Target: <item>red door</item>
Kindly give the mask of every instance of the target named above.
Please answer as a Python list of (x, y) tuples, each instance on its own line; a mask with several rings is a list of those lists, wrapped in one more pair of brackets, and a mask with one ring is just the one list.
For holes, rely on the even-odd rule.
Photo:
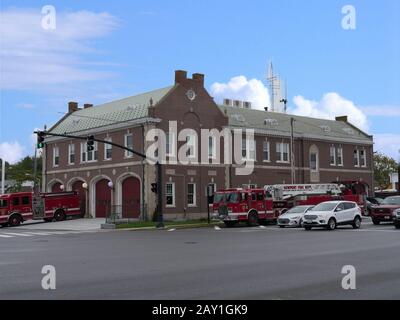
[(53, 184), (51, 190), (51, 192), (62, 192), (63, 190), (62, 191), (61, 186), (62, 184), (58, 182), (57, 182)]
[(79, 196), (80, 202), (81, 213), (83, 216), (86, 212), (86, 191), (83, 187), (83, 182), (81, 181), (77, 181), (73, 183), (72, 187), (72, 191), (77, 191)]
[(122, 214), (123, 218), (139, 218), (140, 212), (140, 197), (141, 193), (140, 186), (140, 180), (134, 177), (128, 177), (123, 181), (122, 186)]
[(101, 218), (106, 217), (106, 214), (110, 211), (111, 205), (111, 190), (108, 186), (108, 181), (107, 179), (103, 179), (96, 183), (96, 208), (95, 217), (97, 218)]

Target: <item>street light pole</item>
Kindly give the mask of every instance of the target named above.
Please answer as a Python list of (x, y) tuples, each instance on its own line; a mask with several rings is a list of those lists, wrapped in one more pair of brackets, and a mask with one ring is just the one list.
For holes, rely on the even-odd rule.
[(5, 160), (3, 156), (2, 161), (2, 172), (1, 189), (1, 194), (5, 194)]

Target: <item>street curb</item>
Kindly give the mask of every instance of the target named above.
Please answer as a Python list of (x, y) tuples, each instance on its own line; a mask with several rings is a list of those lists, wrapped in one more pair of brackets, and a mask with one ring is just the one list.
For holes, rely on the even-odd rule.
[(163, 230), (161, 231), (167, 231), (171, 229), (181, 230), (184, 229), (189, 229), (208, 228), (212, 228), (219, 224), (215, 224), (211, 223), (212, 224), (200, 224), (180, 225), (169, 225), (164, 228), (160, 229), (155, 227), (151, 227), (131, 228), (115, 228), (115, 230), (122, 231), (148, 231), (152, 230), (157, 231)]

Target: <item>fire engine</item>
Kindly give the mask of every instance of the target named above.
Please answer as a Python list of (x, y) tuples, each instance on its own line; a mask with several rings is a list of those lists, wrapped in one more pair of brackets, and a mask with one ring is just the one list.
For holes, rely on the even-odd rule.
[(213, 212), (213, 218), (223, 220), (227, 227), (233, 226), (239, 222), (246, 222), (250, 226), (256, 225), (262, 222), (271, 222), (276, 223), (279, 216), (294, 206), (303, 205), (316, 205), (322, 202), (336, 200), (343, 200), (356, 202), (364, 213), (367, 184), (357, 181), (346, 181), (327, 184), (286, 184), (265, 186), (263, 189), (245, 189), (239, 188), (220, 190), (214, 195)]
[(49, 193), (41, 193), (36, 195), (32, 192), (25, 192), (6, 194), (0, 196), (0, 225), (4, 226), (18, 226), (23, 222), (29, 220), (37, 220), (42, 219), (48, 222), (55, 220), (56, 221), (60, 221), (65, 220), (67, 216), (81, 216), (81, 208), (80, 199), (76, 191), (71, 192)]

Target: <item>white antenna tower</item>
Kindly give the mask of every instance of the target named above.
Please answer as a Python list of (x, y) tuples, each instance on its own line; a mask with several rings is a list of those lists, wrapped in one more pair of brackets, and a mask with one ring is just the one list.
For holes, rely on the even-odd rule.
[(272, 60), (269, 65), (267, 77), (268, 83), (269, 81), (269, 86), (271, 94), (271, 111), (275, 112), (275, 99), (276, 91), (279, 90), (280, 90), (280, 83), (278, 80), (278, 76), (274, 74), (273, 69), (273, 67)]

